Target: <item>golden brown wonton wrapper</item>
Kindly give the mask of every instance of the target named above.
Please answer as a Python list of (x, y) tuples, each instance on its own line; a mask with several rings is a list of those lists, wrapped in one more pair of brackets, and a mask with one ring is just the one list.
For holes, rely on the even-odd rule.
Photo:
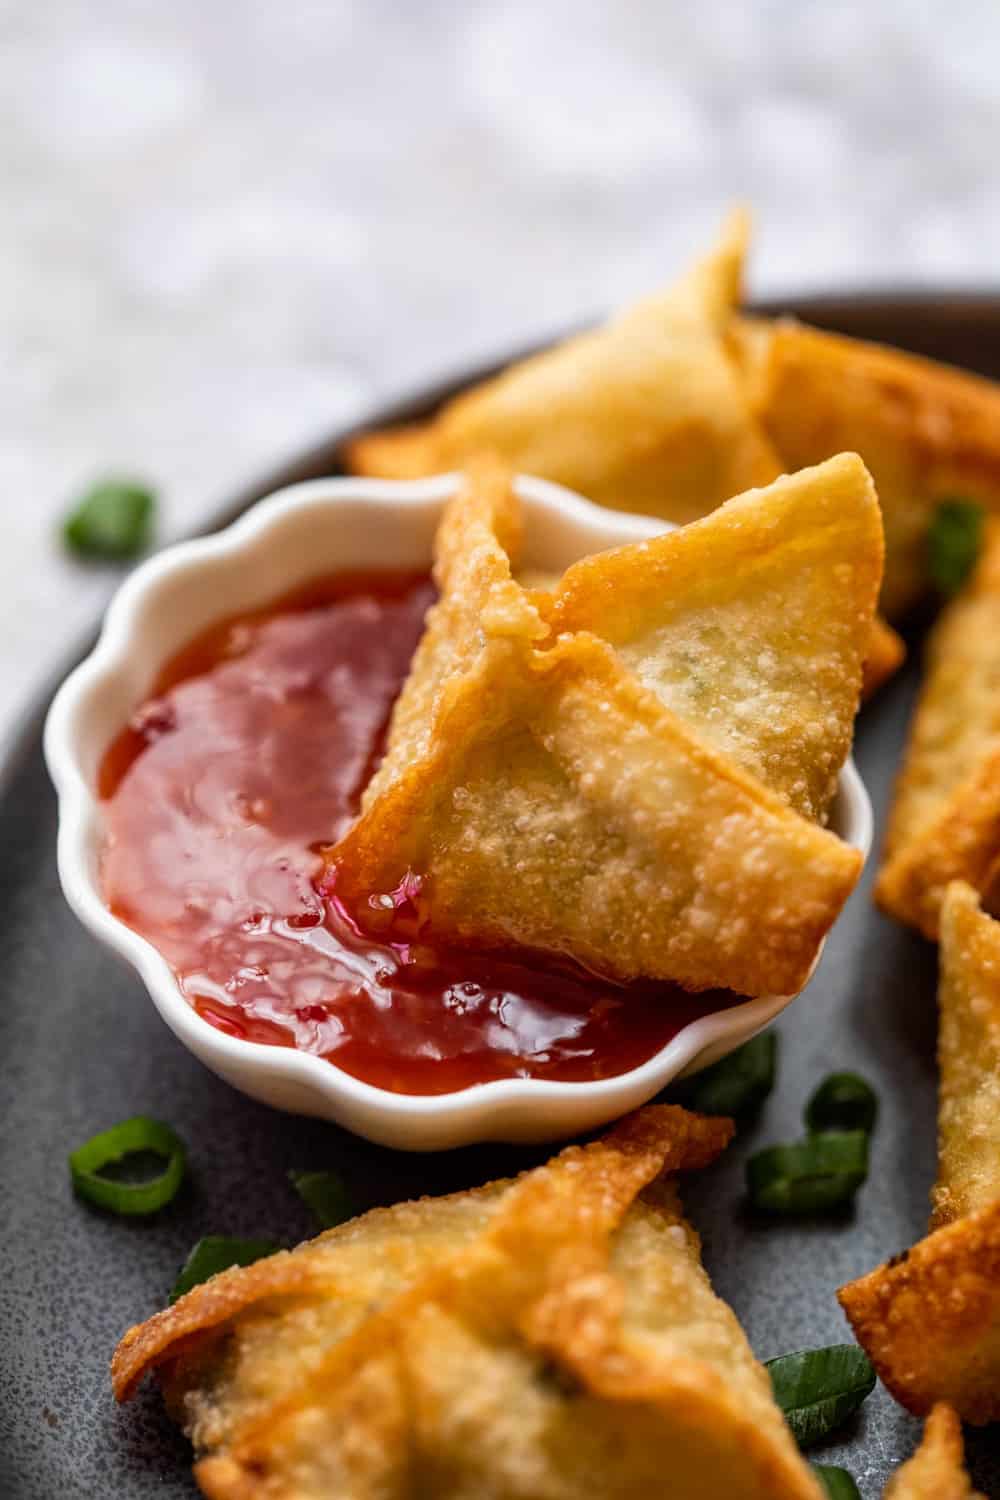
[(124, 1399), (149, 1367), (159, 1366), (168, 1401), (196, 1445), (198, 1483), (212, 1500), (403, 1500), (416, 1494), (484, 1500), (645, 1500), (668, 1479), (674, 1500), (820, 1500), (821, 1490), (801, 1457), (733, 1313), (715, 1296), (700, 1263), (697, 1235), (682, 1219), (673, 1183), (655, 1181), (661, 1172), (706, 1165), (728, 1141), (732, 1125), (667, 1106), (644, 1110), (592, 1145), (572, 1148), (519, 1179), (468, 1193), (376, 1211), (298, 1248), (245, 1268), (224, 1272), (125, 1336), (112, 1364), (116, 1393)]
[(939, 1040), (939, 1174), (932, 1194), (933, 1208), (932, 1228), (987, 1207), (1000, 1197), (1000, 923), (982, 911), (974, 889), (957, 882), (948, 888), (942, 914)]
[[(439, 534), (437, 576), (441, 592), (393, 716), (386, 758), (364, 794), (361, 819), (330, 853), (338, 890), (354, 911), (377, 918), (381, 900), (412, 871), (425, 880), (433, 930), (453, 943), (531, 948), (570, 955), (593, 970), (624, 979), (643, 976), (671, 979), (692, 989), (728, 987), (742, 994), (792, 993), (804, 982), (821, 941), (857, 878), (860, 855), (802, 815), (823, 815), (849, 742), (880, 571), (878, 506), (861, 461), (845, 457), (737, 500), (690, 528), (592, 559), (569, 571), (554, 597), (520, 591), (500, 543), (514, 502), (503, 474), (479, 468), (447, 511)], [(670, 653), (684, 654), (679, 674)]]
[(964, 1463), (964, 1453), (961, 1424), (955, 1411), (945, 1403), (936, 1404), (927, 1419), (921, 1444), (911, 1459), (904, 1463), (890, 1480), (883, 1493), (883, 1500), (986, 1500), (973, 1490)]
[(838, 774), (850, 749), (864, 659), (870, 648), (870, 623), (881, 576), (883, 546), (878, 506), (861, 462), (844, 454), (820, 470), (805, 471), (724, 506), (705, 521), (653, 540), (587, 558), (568, 569), (555, 593), (549, 616), (556, 633), (589, 631), (613, 645), (620, 660), (664, 703), (720, 752), (764, 783), (802, 814), (822, 821), (835, 794)]
[(949, 1401), (966, 1421), (984, 1423), (1000, 1419), (1000, 1035), (1000, 923), (982, 913), (972, 889), (957, 882), (947, 889), (941, 921), (939, 1172), (933, 1195), (932, 1233), (908, 1251), (837, 1293), (855, 1332), (891, 1393), (913, 1412), (926, 1413), (938, 1401)]
[(746, 374), (752, 405), (788, 470), (814, 464), (846, 449), (860, 453), (872, 474), (884, 513), (887, 560), (881, 607), (895, 618), (926, 591), (928, 580), (926, 554), (927, 533), (939, 501), (957, 495), (977, 500), (994, 509), (1000, 508), (1000, 384), (901, 351), (808, 328), (789, 318), (775, 321), (735, 319), (729, 332)]
[(724, 346), (721, 336), (738, 301), (748, 230), (746, 217), (733, 214), (716, 248), (668, 290), (637, 303), (601, 327), (517, 364), (509, 371), (449, 403), (433, 422), (359, 436), (348, 446), (347, 461), (354, 472), (406, 479), (462, 467), (478, 455), (489, 452), (515, 469), (561, 482), (603, 505), (686, 521), (702, 515), (735, 493), (778, 476), (782, 466), (749, 407), (738, 372)]
[(859, 452), (873, 473), (885, 516), (887, 556), (882, 605), (892, 617), (904, 611), (927, 587), (926, 532), (938, 502), (959, 493), (1000, 509), (1000, 386), (926, 359), (805, 327), (791, 320), (745, 319), (737, 315), (748, 234), (745, 216), (733, 215), (714, 250), (668, 290), (633, 305), (602, 327), (523, 361), (447, 404), (430, 422), (359, 436), (347, 446), (345, 461), (354, 472), (406, 479), (461, 467), (478, 454), (493, 452), (519, 471), (565, 483), (599, 504), (685, 522), (706, 514), (731, 495), (847, 450)]
[[(880, 617), (875, 616), (862, 670), (861, 699), (865, 703), (892, 677), (906, 658), (906, 646), (899, 634)], [(518, 580), (526, 590), (553, 594), (559, 589), (560, 577), (535, 570), (525, 570), (518, 574)]]
[(926, 647), (926, 675), (894, 795), (881, 870), (875, 889), (876, 900), (885, 911), (936, 939), (941, 899), (950, 880), (963, 879), (984, 892), (992, 885), (1000, 852), (1000, 525), (991, 524), (982, 558), (969, 585), (941, 614)]

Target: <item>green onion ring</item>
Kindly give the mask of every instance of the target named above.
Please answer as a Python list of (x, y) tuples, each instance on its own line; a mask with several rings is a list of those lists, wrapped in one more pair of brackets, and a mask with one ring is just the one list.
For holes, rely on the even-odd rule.
[[(70, 1154), (69, 1167), (75, 1192), (90, 1203), (119, 1215), (140, 1216), (153, 1214), (171, 1202), (178, 1192), (185, 1174), (186, 1152), (182, 1141), (169, 1126), (142, 1115), (126, 1120), (95, 1136)], [(135, 1183), (112, 1179), (101, 1174), (104, 1168), (139, 1152), (152, 1152), (165, 1160), (163, 1172), (145, 1181)]]

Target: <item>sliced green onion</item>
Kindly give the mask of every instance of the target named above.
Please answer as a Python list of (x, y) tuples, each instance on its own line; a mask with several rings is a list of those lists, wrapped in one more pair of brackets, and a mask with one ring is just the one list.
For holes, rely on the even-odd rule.
[(858, 1075), (849, 1072), (833, 1073), (823, 1081), (809, 1100), (805, 1113), (806, 1126), (812, 1132), (861, 1130), (871, 1135), (877, 1118), (878, 1103), (876, 1095), (868, 1083)]
[(766, 1148), (749, 1158), (746, 1165), (746, 1179), (749, 1196), (755, 1207), (772, 1213), (790, 1215), (817, 1213), (847, 1205), (866, 1178), (868, 1169), (868, 1134), (862, 1131), (817, 1133), (800, 1142)]
[[(186, 1153), (183, 1143), (171, 1128), (145, 1116), (138, 1116), (122, 1122), (97, 1135), (71, 1153), (69, 1163), (73, 1187), (79, 1196), (100, 1207), (121, 1215), (147, 1215), (157, 1212), (175, 1198), (184, 1177)], [(163, 1170), (154, 1176), (135, 1181), (103, 1175), (107, 1168), (150, 1153), (166, 1162)]]
[(234, 1266), (247, 1266), (278, 1251), (281, 1246), (269, 1239), (244, 1239), (213, 1235), (200, 1239), (191, 1251), (171, 1291), (169, 1301), (173, 1303), (190, 1290), (222, 1271)]
[(692, 1079), (685, 1097), (691, 1108), (703, 1114), (730, 1116), (746, 1116), (759, 1108), (774, 1087), (777, 1052), (777, 1035), (772, 1030), (760, 1034)]
[(876, 1372), (860, 1346), (851, 1343), (794, 1352), (767, 1362), (765, 1366), (770, 1376), (775, 1401), (781, 1409), (800, 1447), (805, 1448), (821, 1441), (836, 1430), (862, 1403), (874, 1388)]
[(64, 522), (63, 532), (66, 545), (81, 556), (111, 560), (125, 559), (140, 553), (150, 541), (155, 505), (154, 493), (142, 484), (125, 480), (110, 479), (99, 483), (86, 492)]
[(978, 559), (982, 544), (984, 525), (984, 509), (974, 502), (959, 498), (952, 498), (941, 501), (932, 520), (928, 535), (928, 566), (932, 582), (941, 593), (947, 596), (957, 593), (971, 573)]
[(815, 1464), (810, 1466), (824, 1490), (829, 1500), (860, 1500), (860, 1494), (853, 1478), (845, 1469), (837, 1466)]
[(357, 1211), (346, 1186), (339, 1174), (331, 1171), (290, 1171), (289, 1177), (295, 1189), (311, 1211), (322, 1229), (331, 1228), (353, 1217)]

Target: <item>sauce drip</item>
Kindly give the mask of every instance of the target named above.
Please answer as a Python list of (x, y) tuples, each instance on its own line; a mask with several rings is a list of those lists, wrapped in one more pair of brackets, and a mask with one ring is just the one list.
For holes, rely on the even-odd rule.
[(396, 894), (398, 922), (376, 936), (362, 931), (338, 901), (319, 853), (348, 826), (383, 747), (390, 710), (405, 676), (434, 590), (425, 576), (382, 573), (324, 579), (262, 611), (223, 622), (201, 635), (167, 665), (153, 692), (105, 754), (98, 779), (108, 826), (100, 874), (110, 910), (150, 940), (168, 960), (187, 999), (208, 1024), (248, 1041), (290, 1046), (323, 1057), (359, 1078), (395, 1092), (436, 1094), (510, 1076), (582, 1081), (614, 1075), (641, 1064), (691, 1020), (735, 1001), (725, 992), (694, 996), (661, 982), (617, 986), (568, 963), (519, 952), (475, 953), (434, 944), (415, 880)]

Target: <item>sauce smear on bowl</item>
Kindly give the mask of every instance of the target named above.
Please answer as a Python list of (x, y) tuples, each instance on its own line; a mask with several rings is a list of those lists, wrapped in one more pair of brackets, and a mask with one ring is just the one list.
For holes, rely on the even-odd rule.
[(618, 986), (567, 963), (518, 952), (479, 954), (435, 945), (415, 879), (395, 894), (396, 917), (377, 937), (360, 930), (325, 879), (320, 851), (348, 827), (383, 748), (391, 708), (407, 672), (434, 589), (426, 576), (383, 573), (326, 578), (262, 611), (221, 622), (196, 639), (166, 666), (153, 692), (105, 754), (99, 780), (107, 831), (100, 875), (110, 910), (152, 942), (171, 964), (184, 995), (206, 1022), (236, 1037), (308, 1051), (383, 1089), (434, 1095), (509, 1076), (581, 1081), (617, 1075), (647, 1060), (689, 1022), (737, 1000), (723, 992), (695, 996), (661, 982)]

